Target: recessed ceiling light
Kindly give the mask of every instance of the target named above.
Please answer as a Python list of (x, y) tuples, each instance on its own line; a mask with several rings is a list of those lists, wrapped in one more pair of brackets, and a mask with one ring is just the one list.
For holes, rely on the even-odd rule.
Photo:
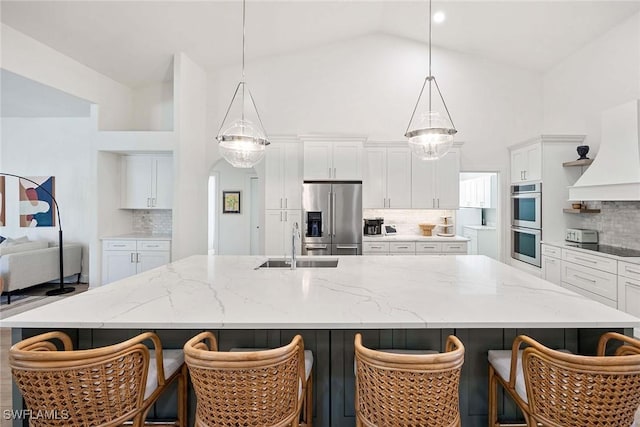
[(446, 17), (444, 13), (445, 12), (439, 11), (433, 14), (433, 21), (436, 23), (440, 23), (444, 22)]

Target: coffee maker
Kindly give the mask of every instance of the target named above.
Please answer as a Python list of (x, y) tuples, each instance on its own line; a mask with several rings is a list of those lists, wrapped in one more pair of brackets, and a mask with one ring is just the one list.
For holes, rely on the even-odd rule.
[(382, 235), (382, 226), (384, 222), (384, 218), (373, 218), (369, 219), (365, 218), (364, 221), (364, 229), (363, 231), (364, 235)]

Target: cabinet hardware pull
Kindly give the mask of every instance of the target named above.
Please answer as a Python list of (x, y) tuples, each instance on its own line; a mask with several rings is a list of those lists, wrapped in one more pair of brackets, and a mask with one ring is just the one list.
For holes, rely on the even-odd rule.
[(284, 212), (285, 216), (285, 222), (288, 222), (288, 212), (286, 211)]
[(578, 260), (591, 263), (594, 264), (598, 264), (598, 261), (591, 260), (579, 257), (576, 256), (575, 259)]
[(332, 176), (332, 171), (331, 167), (328, 168), (329, 172), (329, 178), (333, 177)]
[(280, 207), (282, 210), (283, 206), (283, 200), (284, 199), (280, 198)]
[(640, 274), (640, 271), (638, 271), (631, 269), (625, 267), (625, 270), (630, 273), (636, 274)]
[(121, 244), (114, 244), (111, 246), (116, 247), (124, 247), (127, 245)]
[(283, 222), (283, 213), (284, 212), (280, 211), (280, 221)]
[(134, 255), (134, 253), (130, 253), (130, 261), (131, 263), (135, 263), (136, 262), (134, 258), (135, 253)]
[(147, 245), (147, 247), (155, 248), (159, 247), (159, 245)]
[(574, 274), (574, 278), (575, 277), (584, 281), (587, 281), (592, 283), (596, 283), (598, 281), (591, 279), (587, 278)]
[(140, 263), (140, 254), (138, 253), (136, 253), (136, 263)]
[(406, 246), (398, 246), (395, 248), (400, 249), (407, 249), (410, 247)]
[(336, 169), (334, 166), (333, 171), (333, 176), (335, 179), (337, 175), (336, 173)]
[(288, 198), (283, 199), (285, 200), (285, 209), (289, 208), (288, 207)]
[(437, 200), (437, 207), (439, 208), (440, 207), (439, 204), (439, 197)]
[(370, 246), (371, 249), (382, 249), (382, 246)]

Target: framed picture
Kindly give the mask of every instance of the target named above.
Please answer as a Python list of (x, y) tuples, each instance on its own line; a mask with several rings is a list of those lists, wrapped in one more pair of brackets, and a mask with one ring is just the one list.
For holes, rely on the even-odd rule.
[(51, 176), (43, 177), (28, 177), (32, 182), (23, 179), (19, 179), (19, 201), (20, 227), (53, 227), (56, 225), (55, 208), (53, 200), (55, 196), (55, 177)]
[(240, 203), (241, 199), (241, 191), (223, 191), (223, 213), (237, 213), (237, 214), (241, 213), (241, 207)]

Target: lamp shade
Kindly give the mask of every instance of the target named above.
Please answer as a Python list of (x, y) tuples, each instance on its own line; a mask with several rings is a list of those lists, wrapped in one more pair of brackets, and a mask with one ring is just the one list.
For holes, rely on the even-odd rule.
[(412, 152), (421, 160), (436, 160), (446, 155), (452, 147), (455, 133), (457, 132), (448, 119), (444, 117), (437, 111), (430, 111), (419, 115), (405, 135), (408, 139), (408, 144)]
[(219, 144), (219, 150), (222, 157), (234, 167), (239, 168), (251, 168), (260, 162), (264, 158), (266, 145), (269, 144), (264, 133), (260, 128), (255, 126), (251, 121), (244, 119), (237, 119), (231, 123), (231, 125), (217, 137)]

